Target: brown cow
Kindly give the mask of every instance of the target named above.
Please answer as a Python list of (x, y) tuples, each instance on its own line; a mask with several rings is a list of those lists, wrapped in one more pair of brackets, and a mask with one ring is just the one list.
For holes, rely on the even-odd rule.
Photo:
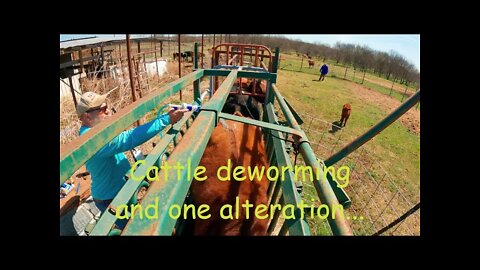
[(340, 124), (340, 126), (345, 126), (348, 119), (351, 113), (351, 105), (347, 103), (343, 105), (341, 117)]
[[(190, 190), (193, 201), (196, 205), (207, 204), (210, 208), (209, 212), (212, 216), (207, 219), (194, 219), (194, 235), (266, 235), (267, 233), (269, 219), (258, 219), (255, 215), (254, 208), (261, 204), (267, 205), (268, 201), (267, 191), (269, 182), (265, 174), (259, 179), (249, 180), (247, 169), (256, 167), (268, 169), (267, 158), (262, 132), (259, 127), (234, 121), (221, 119), (212, 134), (203, 155), (199, 165), (206, 167), (207, 181), (193, 181)], [(233, 115), (243, 116), (242, 112), (243, 107), (247, 107), (247, 113), (257, 120), (261, 117), (256, 111), (261, 108), (253, 106), (255, 100), (252, 96), (234, 95), (229, 97), (223, 112), (230, 113), (234, 110)], [(220, 181), (217, 177), (217, 170), (222, 166), (226, 166), (229, 159), (231, 160), (230, 181)], [(225, 219), (220, 216), (220, 209), (227, 204), (233, 205), (233, 219)], [(233, 169), (238, 165), (246, 169), (242, 174), (235, 174), (238, 180), (246, 176), (244, 181), (238, 181), (233, 178)], [(254, 206), (249, 209), (249, 216), (247, 220), (245, 207), (241, 207), (247, 200)], [(235, 215), (235, 208), (237, 196), (239, 203), (238, 220)], [(224, 214), (228, 215), (228, 211), (224, 210)]]
[(266, 89), (267, 85), (265, 80), (260, 80), (252, 79), (246, 91), (252, 93), (257, 94), (261, 94), (265, 96), (255, 96), (256, 100), (261, 103), (265, 103), (265, 101)]
[(237, 78), (234, 85), (238, 87), (239, 85), (242, 91), (246, 91), (249, 86), (251, 83), (251, 79), (245, 78)]
[(309, 67), (310, 68), (314, 67), (314, 61), (309, 59), (308, 61)]
[[(259, 168), (263, 166), (268, 169), (263, 138), (260, 128), (235, 121), (221, 120), (219, 124), (214, 130), (200, 163), (201, 165), (206, 167), (207, 181), (193, 181), (191, 187), (191, 194), (196, 205), (206, 204), (210, 206), (210, 212), (212, 216), (208, 219), (195, 219), (194, 235), (266, 235), (269, 219), (260, 219), (256, 218), (253, 211), (257, 205), (262, 204), (267, 205), (268, 201), (267, 192), (269, 182), (265, 175), (259, 180), (250, 181), (246, 171), (241, 176), (248, 177), (241, 182), (232, 178), (233, 168), (240, 165), (245, 168), (258, 166)], [(233, 212), (233, 219), (225, 219), (220, 216), (220, 208), (228, 203), (235, 209), (237, 195), (239, 199), (239, 216), (238, 220)], [(231, 181), (220, 181), (217, 177), (218, 167), (227, 165), (227, 159), (231, 160)], [(240, 206), (247, 201), (254, 205), (249, 211), (249, 219), (246, 218), (246, 209)], [(228, 215), (228, 210), (223, 212)]]
[[(247, 78), (237, 78), (234, 85), (237, 87), (232, 89), (238, 89), (239, 84), (241, 86), (241, 90), (247, 92), (254, 94), (266, 95), (266, 89), (267, 85), (266, 80), (253, 79)], [(255, 97), (260, 103), (264, 103), (265, 99), (265, 97), (256, 95)]]

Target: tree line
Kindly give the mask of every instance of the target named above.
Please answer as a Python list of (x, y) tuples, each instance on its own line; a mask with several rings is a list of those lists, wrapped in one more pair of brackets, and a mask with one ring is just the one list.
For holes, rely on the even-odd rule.
[[(227, 34), (215, 34), (215, 44), (222, 42), (261, 44), (272, 48), (279, 47), (282, 53), (293, 53), (315, 57), (321, 60), (327, 59), (331, 59), (339, 65), (350, 66), (361, 71), (365, 70), (376, 74), (389, 80), (403, 84), (420, 83), (420, 73), (415, 66), (398, 53), (394, 51), (386, 52), (373, 50), (367, 46), (362, 46), (353, 44), (337, 42), (333, 47), (319, 43), (309, 43), (299, 40), (293, 40), (281, 35), (255, 34), (256, 35), (243, 34), (239, 35)], [(201, 42), (201, 36), (199, 35), (181, 35), (181, 42)], [(213, 34), (204, 34), (204, 42), (213, 44)], [(177, 40), (178, 35), (168, 35), (172, 39)], [(155, 35), (165, 37), (167, 35)]]

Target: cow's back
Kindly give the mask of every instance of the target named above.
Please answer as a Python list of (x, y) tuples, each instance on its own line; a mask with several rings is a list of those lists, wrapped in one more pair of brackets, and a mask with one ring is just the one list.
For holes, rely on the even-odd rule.
[[(242, 123), (228, 120), (221, 120), (219, 124), (214, 130), (199, 165), (206, 167), (207, 180), (203, 181), (192, 180), (191, 193), (196, 205), (206, 204), (210, 206), (210, 219), (195, 219), (195, 235), (266, 235), (269, 219), (260, 220), (255, 217), (254, 212), (255, 206), (259, 204), (267, 204), (267, 190), (269, 182), (265, 175), (260, 181), (256, 180), (252, 181), (248, 179), (247, 169), (249, 165), (252, 169), (256, 166), (260, 169), (263, 165), (266, 171), (268, 167), (262, 133), (260, 128)], [(237, 195), (239, 199), (240, 209), (239, 219), (235, 219), (235, 213), (233, 213), (234, 219), (221, 219), (220, 210), (223, 205), (228, 204), (232, 205), (235, 212), (235, 202)], [(230, 181), (220, 181), (217, 177), (217, 171), (220, 166), (226, 166), (228, 158), (232, 161), (231, 168)], [(242, 181), (236, 181), (233, 177), (233, 169), (237, 166), (244, 166), (245, 172), (241, 175), (247, 178)], [(249, 212), (249, 219), (246, 219), (245, 209), (241, 206), (247, 200), (254, 205)], [(223, 212), (228, 215), (228, 210)]]

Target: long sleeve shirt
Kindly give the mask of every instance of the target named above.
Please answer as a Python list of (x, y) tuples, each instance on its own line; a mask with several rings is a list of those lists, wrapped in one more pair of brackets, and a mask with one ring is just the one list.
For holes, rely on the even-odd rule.
[[(102, 148), (86, 162), (86, 167), (91, 175), (91, 193), (94, 198), (100, 200), (108, 200), (113, 199), (123, 186), (126, 181), (124, 177), (131, 167), (130, 163), (123, 152), (133, 149), (135, 147), (144, 143), (157, 134), (170, 124), (170, 119), (169, 115), (165, 113), (151, 121), (129, 130), (124, 131), (114, 138)], [(87, 132), (90, 128), (85, 126), (81, 126), (79, 133), (81, 135)]]

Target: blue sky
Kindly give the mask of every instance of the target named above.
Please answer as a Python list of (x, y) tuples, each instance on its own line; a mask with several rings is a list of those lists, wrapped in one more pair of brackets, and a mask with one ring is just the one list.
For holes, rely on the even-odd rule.
[[(326, 45), (333, 46), (338, 41), (344, 43), (356, 44), (361, 45), (365, 45), (375, 50), (379, 51), (390, 52), (391, 50), (395, 51), (404, 57), (408, 61), (414, 65), (420, 71), (420, 34), (376, 34), (372, 35), (362, 34), (357, 34), (353, 35), (347, 34), (340, 34), (336, 35), (332, 34), (328, 34), (318, 35), (314, 34), (292, 35), (283, 35), (284, 36), (291, 39), (299, 39), (303, 41), (313, 43), (318, 42)], [(114, 36), (112, 35), (97, 35), (93, 34), (89, 35), (77, 35), (60, 35), (60, 41), (76, 38), (92, 36)], [(123, 36), (123, 34), (115, 36)], [(138, 35), (131, 35), (134, 37)]]
[(393, 35), (383, 35), (378, 34), (372, 35), (361, 34), (351, 35), (344, 34), (334, 35), (333, 34), (317, 35), (311, 35), (283, 35), (288, 38), (295, 39), (299, 39), (303, 41), (313, 43), (317, 42), (331, 46), (332, 46), (338, 41), (344, 43), (356, 44), (361, 45), (366, 45), (372, 49), (379, 51), (390, 52), (390, 50), (394, 50), (401, 55), (408, 61), (412, 63), (420, 71), (420, 34), (412, 35), (397, 34)]

